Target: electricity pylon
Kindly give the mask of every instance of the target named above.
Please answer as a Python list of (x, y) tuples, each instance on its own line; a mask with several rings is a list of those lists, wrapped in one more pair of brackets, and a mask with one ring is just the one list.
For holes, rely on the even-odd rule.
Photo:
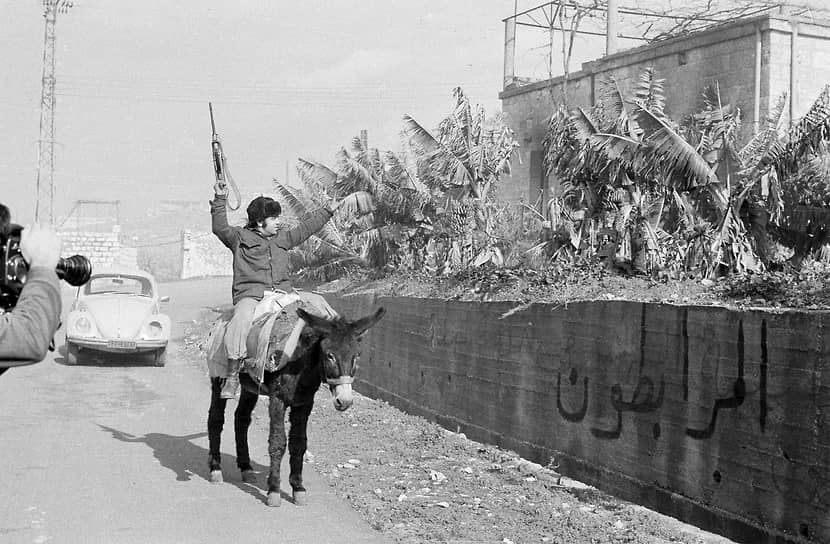
[(56, 39), (55, 28), (58, 11), (65, 14), (72, 5), (71, 0), (43, 0), (45, 24), (42, 81), (40, 128), (38, 146), (37, 193), (35, 216), (35, 221), (53, 224), (54, 176), (54, 118), (56, 98), (55, 93), (55, 45)]

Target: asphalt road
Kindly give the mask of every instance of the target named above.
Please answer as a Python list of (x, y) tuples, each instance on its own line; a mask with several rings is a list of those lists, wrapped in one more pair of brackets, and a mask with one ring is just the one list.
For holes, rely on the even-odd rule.
[[(255, 430), (265, 428), (267, 401), (258, 404), (250, 438), (252, 460), (260, 478), (254, 486), (241, 482), (235, 463), (231, 416), (236, 402), (229, 403), (222, 446), (225, 482), (219, 485), (208, 482), (206, 421), (209, 402), (209, 383), (205, 367), (178, 355), (184, 325), (205, 308), (229, 303), (230, 278), (162, 283), (161, 293), (172, 297), (163, 307), (175, 324), (166, 367), (160, 368), (129, 358), (105, 358), (77, 366), (65, 366), (59, 350), (39, 364), (9, 370), (0, 377), (0, 543), (112, 544), (125, 543), (339, 543), (377, 543), (389, 541), (368, 526), (349, 505), (337, 497), (308, 464), (304, 472), (309, 504), (300, 508), (285, 500), (280, 508), (270, 508), (265, 503), (267, 436)], [(283, 463), (283, 492), (289, 494), (286, 457)], [(62, 330), (55, 341), (63, 346)]]

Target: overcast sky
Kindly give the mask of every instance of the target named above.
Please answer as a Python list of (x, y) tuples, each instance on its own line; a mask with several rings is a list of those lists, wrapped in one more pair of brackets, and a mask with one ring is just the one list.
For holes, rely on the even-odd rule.
[[(243, 192), (268, 191), (271, 178), (285, 179), (286, 164), (304, 156), (330, 163), (335, 152), (363, 129), (368, 129), (370, 146), (397, 150), (402, 116), (405, 112), (431, 128), (452, 108), (452, 88), (460, 84), (474, 101), (494, 112), (499, 109), (504, 31), (501, 19), (513, 12), (513, 0), (454, 0), (450, 2), (401, 0), (368, 1), (321, 1), (209, 0), (116, 2), (112, 0), (77, 0), (67, 14), (60, 14), (57, 23), (56, 191), (55, 214), (65, 214), (76, 199), (121, 199), (126, 207), (153, 199), (209, 199), (212, 185), (208, 100), (213, 102), (217, 124), (233, 173)], [(20, 222), (33, 218), (34, 208), (44, 23), (39, 0), (1, 0), (4, 24), (0, 36), (2, 92), (0, 102), (0, 159), (2, 198)]]
[[(367, 128), (370, 146), (397, 151), (402, 115), (409, 114), (430, 130), (452, 109), (452, 88), (460, 84), (473, 102), (483, 104), (490, 115), (498, 111), (503, 69), (504, 17), (541, 4), (542, 0), (359, 0), (236, 0), (141, 0), (130, 2), (110, 0), (74, 0), (74, 6), (57, 21), (55, 216), (59, 221), (77, 199), (121, 200), (123, 213), (161, 199), (207, 200), (212, 190), (208, 102), (213, 101), (217, 124), (234, 176), (244, 193), (269, 192), (272, 177), (284, 181), (288, 164), (293, 182), (296, 158), (307, 157), (331, 164), (335, 151)], [(0, 188), (17, 221), (28, 222), (34, 214), (44, 27), (40, 0), (1, 0), (3, 23), (0, 32)], [(517, 75), (545, 78), (549, 72), (547, 33), (520, 27), (517, 39)], [(603, 53), (602, 37), (579, 37), (571, 70)], [(553, 65), (561, 72), (561, 60), (556, 58)]]

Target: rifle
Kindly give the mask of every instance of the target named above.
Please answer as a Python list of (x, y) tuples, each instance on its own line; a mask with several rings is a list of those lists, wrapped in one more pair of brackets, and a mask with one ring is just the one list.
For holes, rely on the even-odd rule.
[(235, 210), (239, 208), (241, 203), (241, 198), (239, 190), (228, 169), (227, 162), (220, 139), (216, 131), (213, 113), (212, 105), (209, 101), (209, 106), (212, 134), (212, 152), (216, 183), (223, 189), (229, 185), (233, 191), (236, 199), (236, 206), (231, 205), (229, 200), (228, 206), (231, 210)]

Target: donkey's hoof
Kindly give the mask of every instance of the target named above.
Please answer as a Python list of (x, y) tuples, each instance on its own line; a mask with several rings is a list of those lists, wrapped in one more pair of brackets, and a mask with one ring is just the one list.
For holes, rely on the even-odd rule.
[(223, 475), (221, 470), (211, 470), (210, 473), (210, 481), (213, 483), (222, 483), (223, 481)]
[(241, 473), (241, 478), (244, 483), (252, 484), (256, 482), (257, 478), (255, 471), (250, 469), (248, 470), (243, 470)]
[(268, 493), (267, 502), (268, 506), (273, 507), (277, 507), (281, 506), (281, 497), (279, 491), (273, 491)]
[(307, 494), (305, 490), (293, 490), (293, 501), (295, 505), (299, 506), (303, 506), (307, 504)]

